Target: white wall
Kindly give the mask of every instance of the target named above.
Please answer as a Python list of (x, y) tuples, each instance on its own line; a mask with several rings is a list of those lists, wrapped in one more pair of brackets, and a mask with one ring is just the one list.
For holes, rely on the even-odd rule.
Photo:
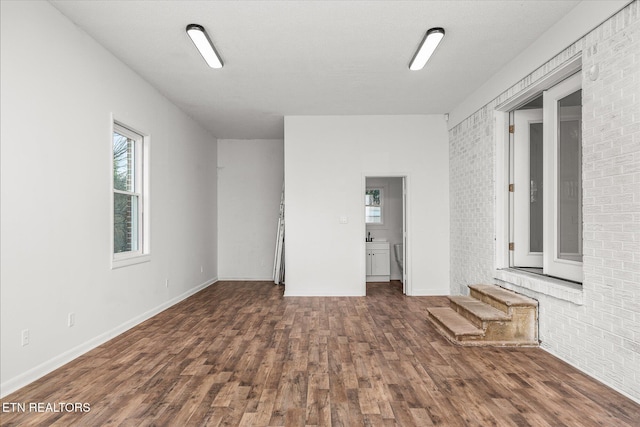
[[(640, 300), (638, 292), (640, 279), (640, 114), (640, 2), (635, 1), (609, 20), (604, 17), (601, 25), (569, 46), (550, 61), (537, 66), (529, 75), (450, 131), (451, 245), (451, 294), (468, 293), (466, 286), (473, 283), (494, 282), (539, 300), (539, 332), (542, 348), (639, 402), (640, 398)], [(582, 58), (583, 130), (583, 283), (579, 286), (506, 270), (495, 270), (496, 238), (496, 218), (494, 170), (503, 167), (494, 154), (497, 148), (494, 115), (495, 107), (529, 89), (533, 83), (569, 61), (577, 54)], [(599, 73), (590, 73), (594, 66)]]
[[(448, 294), (449, 263), (448, 140), (444, 116), (285, 116), (285, 157), (286, 219), (285, 244), (286, 277), (285, 295), (365, 295), (365, 233), (363, 197), (366, 176), (407, 176), (408, 198), (408, 229), (409, 293), (417, 295)], [(339, 223), (343, 216), (348, 218), (348, 224)]]
[[(1, 390), (2, 396), (50, 371), (216, 280), (216, 140), (46, 2), (2, 2), (1, 7), (1, 259)], [(111, 115), (150, 135), (151, 262), (111, 270)], [(20, 338), (22, 329), (30, 329), (31, 344), (22, 348)], [(76, 313), (76, 326), (67, 328), (68, 312)]]
[(284, 146), (282, 140), (218, 140), (218, 254), (219, 276), (220, 280), (272, 280), (274, 255), (277, 226), (284, 174)]
[(597, 26), (604, 20), (614, 14), (632, 0), (584, 0), (573, 9), (519, 55), (510, 62), (484, 84), (471, 94), (450, 112), (449, 129), (455, 126), (492, 100), (499, 94), (506, 90), (526, 76), (533, 70), (556, 55)]
[(387, 239), (390, 247), (390, 276), (391, 280), (402, 280), (402, 272), (395, 259), (394, 244), (402, 244), (402, 178), (398, 177), (372, 177), (366, 179), (366, 187), (380, 187), (384, 188), (383, 201), (383, 225), (366, 224), (366, 231), (371, 233), (371, 238), (382, 239)]

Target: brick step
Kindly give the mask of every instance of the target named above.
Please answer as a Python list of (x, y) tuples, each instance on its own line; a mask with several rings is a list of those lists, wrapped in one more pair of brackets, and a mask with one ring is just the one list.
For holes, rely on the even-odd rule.
[(510, 315), (510, 308), (515, 307), (537, 307), (539, 303), (535, 300), (495, 285), (478, 284), (476, 285), (469, 285), (470, 292), (470, 296), (490, 305), (499, 310)]
[(487, 323), (493, 321), (510, 321), (512, 316), (490, 305), (469, 296), (450, 296), (449, 298), (452, 309), (475, 325), (477, 328), (487, 329)]
[(427, 309), (430, 319), (440, 330), (443, 334), (453, 341), (476, 340), (481, 339), (484, 335), (484, 331), (474, 325), (450, 307), (433, 307)]

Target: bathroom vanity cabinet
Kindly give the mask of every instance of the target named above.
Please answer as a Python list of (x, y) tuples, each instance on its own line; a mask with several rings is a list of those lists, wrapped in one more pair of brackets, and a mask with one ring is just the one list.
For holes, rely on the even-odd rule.
[(390, 248), (388, 242), (366, 242), (366, 282), (388, 282), (390, 279)]

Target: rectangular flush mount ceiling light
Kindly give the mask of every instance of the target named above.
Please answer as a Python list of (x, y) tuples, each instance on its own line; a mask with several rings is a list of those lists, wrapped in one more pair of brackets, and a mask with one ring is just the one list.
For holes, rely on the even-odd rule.
[(219, 55), (205, 30), (201, 25), (195, 24), (189, 24), (186, 28), (187, 33), (204, 59), (211, 68), (223, 68), (223, 63)]
[(409, 68), (411, 70), (421, 70), (425, 65), (437, 47), (444, 36), (445, 32), (443, 28), (436, 27), (428, 30), (421, 44), (410, 63)]

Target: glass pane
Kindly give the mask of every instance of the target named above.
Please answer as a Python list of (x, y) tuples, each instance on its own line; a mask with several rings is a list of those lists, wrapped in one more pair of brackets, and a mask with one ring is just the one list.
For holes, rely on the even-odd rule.
[(114, 253), (138, 251), (138, 196), (134, 196), (118, 193), (114, 193)]
[(368, 206), (381, 206), (380, 189), (369, 189), (371, 190), (366, 190), (365, 195), (365, 205)]
[(366, 223), (381, 223), (381, 208), (379, 207), (371, 207), (367, 206), (366, 208), (365, 206), (365, 217)]
[(114, 131), (113, 138), (113, 169), (114, 189), (124, 191), (135, 192), (135, 141)]
[(543, 155), (543, 123), (530, 123), (529, 136), (529, 147), (530, 151), (529, 160), (530, 163), (529, 168), (530, 175), (529, 180), (530, 185), (529, 194), (529, 238), (530, 246), (529, 251), (533, 253), (538, 253), (543, 251)]
[(558, 101), (558, 138), (557, 203), (558, 207), (557, 214), (558, 237), (557, 258), (575, 261), (582, 261), (582, 219), (581, 210), (582, 200), (581, 177), (581, 89), (565, 97)]

